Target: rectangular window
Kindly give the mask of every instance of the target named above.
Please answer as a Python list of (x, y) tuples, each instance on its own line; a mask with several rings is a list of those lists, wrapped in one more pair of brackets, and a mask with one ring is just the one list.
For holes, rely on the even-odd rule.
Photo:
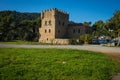
[(45, 30), (45, 34), (47, 32), (46, 28)]
[(60, 33), (60, 30), (58, 30), (58, 33)]
[(80, 33), (80, 29), (78, 29), (78, 33)]
[(75, 29), (73, 29), (73, 33), (75, 33)]
[(51, 33), (51, 29), (49, 29), (49, 33)]
[(45, 21), (45, 25), (47, 25), (47, 21)]
[(63, 26), (66, 24), (63, 22), (62, 25)]
[(49, 25), (51, 25), (51, 20), (49, 20)]
[(61, 24), (59, 20), (59, 22), (59, 27)]

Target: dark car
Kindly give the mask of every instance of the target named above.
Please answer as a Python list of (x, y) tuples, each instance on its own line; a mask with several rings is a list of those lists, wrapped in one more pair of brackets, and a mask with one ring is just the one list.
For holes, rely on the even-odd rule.
[(99, 44), (98, 40), (94, 39), (93, 41), (92, 39), (92, 44)]
[(107, 44), (109, 42), (106, 40), (99, 40), (99, 42), (98, 40), (99, 44)]

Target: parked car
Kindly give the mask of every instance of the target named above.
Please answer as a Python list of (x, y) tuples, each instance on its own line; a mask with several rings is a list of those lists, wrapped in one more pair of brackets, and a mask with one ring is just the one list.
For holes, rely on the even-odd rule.
[(117, 45), (118, 44), (118, 40), (111, 40), (110, 43), (113, 44)]
[(92, 44), (99, 44), (99, 43), (97, 39), (93, 39), (92, 42)]
[(109, 42), (106, 40), (99, 40), (99, 44), (107, 44)]

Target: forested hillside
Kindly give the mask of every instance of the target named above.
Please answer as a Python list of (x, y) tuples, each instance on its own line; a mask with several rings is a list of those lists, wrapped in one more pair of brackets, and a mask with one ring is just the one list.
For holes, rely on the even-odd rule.
[(24, 13), (13, 11), (0, 11), (0, 41), (4, 41), (19, 40), (25, 40), (32, 41), (36, 41), (38, 40), (39, 32), (38, 34), (38, 29), (40, 26), (41, 22), (40, 17), (40, 13)]

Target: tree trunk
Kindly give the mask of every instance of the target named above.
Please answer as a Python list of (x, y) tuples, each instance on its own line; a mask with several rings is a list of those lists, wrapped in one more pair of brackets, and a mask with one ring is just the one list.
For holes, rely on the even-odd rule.
[(117, 46), (120, 46), (120, 31), (118, 34), (118, 42)]

